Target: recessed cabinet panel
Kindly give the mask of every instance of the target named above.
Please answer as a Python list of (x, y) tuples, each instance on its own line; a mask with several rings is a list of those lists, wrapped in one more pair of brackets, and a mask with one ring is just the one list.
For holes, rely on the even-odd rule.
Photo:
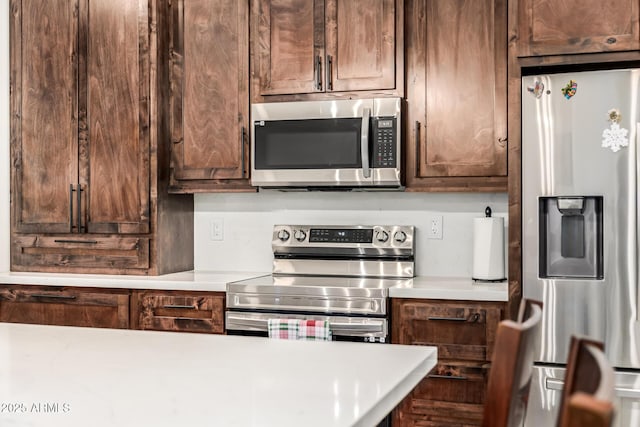
[(258, 22), (259, 70), (261, 83), (260, 94), (265, 95), (296, 93), (307, 93), (321, 90), (322, 74), (321, 64), (324, 54), (323, 41), (324, 28), (324, 0), (260, 0), (259, 5)]
[(20, 8), (17, 1), (12, 2), (12, 28), (22, 28), (22, 33), (13, 33), (11, 78), (12, 84), (12, 146), (14, 183), (13, 202), (15, 228), (22, 232), (71, 232), (73, 228), (70, 186), (78, 181), (77, 158), (77, 68), (75, 60), (78, 25), (74, 15), (77, 1), (57, 3), (46, 0), (23, 2)]
[(519, 5), (519, 24), (520, 36), (518, 48), (520, 56), (532, 56), (633, 50), (640, 49), (639, 12), (639, 2), (635, 0), (621, 0), (613, 2), (605, 2), (598, 0), (570, 0), (558, 1), (536, 0), (520, 0)]
[(194, 293), (171, 291), (138, 291), (133, 294), (137, 310), (136, 319), (138, 329), (186, 332), (213, 333), (220, 334), (224, 333), (224, 293)]
[(205, 183), (197, 184), (188, 182), (199, 180), (209, 181), (247, 178), (249, 159), (248, 130), (249, 77), (248, 70), (248, 2), (233, 0), (191, 0), (177, 2), (172, 11), (172, 91), (171, 95), (172, 127), (172, 187), (207, 188)]
[(336, 91), (390, 89), (395, 88), (395, 0), (326, 0), (326, 68), (328, 77), (326, 91)]
[(426, 48), (425, 52), (426, 68), (426, 119), (423, 156), (420, 160), (420, 176), (485, 176), (506, 175), (506, 39), (501, 39), (505, 29), (501, 27), (506, 21), (504, 0), (482, 0), (470, 2), (462, 0), (427, 0), (426, 17)]
[[(80, 96), (81, 112), (86, 111), (87, 132), (81, 132), (80, 144), (81, 192), (87, 192), (79, 198), (87, 204), (86, 215), (87, 231), (93, 233), (149, 233), (149, 83), (149, 67), (148, 0), (88, 0), (87, 9), (80, 12), (87, 15), (87, 27), (80, 27), (86, 31), (86, 75), (86, 97)], [(85, 88), (81, 81), (81, 95)]]
[(0, 285), (0, 322), (71, 326), (127, 329), (129, 325), (129, 291), (108, 291), (104, 292), (94, 289), (23, 286), (14, 286)]

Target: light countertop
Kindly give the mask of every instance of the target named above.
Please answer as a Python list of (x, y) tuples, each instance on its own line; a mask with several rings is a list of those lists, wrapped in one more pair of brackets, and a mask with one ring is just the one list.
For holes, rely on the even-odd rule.
[[(0, 284), (13, 284), (115, 288), (164, 290), (207, 291), (226, 292), (226, 283), (270, 274), (270, 272), (190, 271), (157, 276), (96, 275), (86, 274), (25, 273), (17, 272), (8, 272), (0, 273)], [(419, 276), (412, 279), (404, 280), (402, 285), (388, 289), (390, 297), (401, 298), (415, 298), (484, 301), (508, 301), (508, 287), (507, 282), (495, 283), (484, 283), (474, 282), (471, 278), (437, 277)]]
[(83, 427), (152, 425), (156, 427), (188, 425), (286, 427), (372, 426), (386, 415), (437, 364), (435, 347), (339, 342), (289, 341), (252, 337), (10, 324), (0, 324), (0, 426), (20, 426)]
[(434, 277), (420, 276), (412, 279), (407, 282), (406, 286), (400, 286), (389, 289), (389, 296), (396, 298), (414, 298), (437, 299), (483, 301), (495, 301), (504, 302), (508, 301), (508, 286), (507, 281), (495, 283), (476, 282), (469, 278), (441, 277)]
[(271, 272), (245, 272), (223, 271), (187, 271), (156, 276), (116, 275), (86, 274), (36, 273), (28, 272), (6, 272), (0, 273), (0, 284), (14, 284), (60, 286), (72, 286), (110, 288), (165, 290), (211, 291), (226, 292), (226, 283), (268, 274)]

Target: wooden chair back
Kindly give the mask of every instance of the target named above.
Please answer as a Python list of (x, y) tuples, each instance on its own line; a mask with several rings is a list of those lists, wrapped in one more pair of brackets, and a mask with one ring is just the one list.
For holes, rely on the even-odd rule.
[(610, 427), (615, 410), (612, 403), (614, 397), (615, 381), (615, 374), (604, 353), (604, 345), (600, 342), (581, 337), (572, 337), (569, 355), (567, 362), (567, 370), (561, 400), (557, 427), (579, 426), (584, 427)]
[(530, 300), (522, 300), (517, 321), (506, 320), (499, 323), (495, 341), (484, 408), (482, 427), (521, 427), (524, 421), (535, 354), (540, 344), (540, 335), (542, 315), (542, 303)]
[(577, 392), (570, 397), (568, 404), (568, 410), (566, 420), (564, 427), (611, 427), (614, 415), (614, 406), (610, 401), (597, 399), (587, 393)]

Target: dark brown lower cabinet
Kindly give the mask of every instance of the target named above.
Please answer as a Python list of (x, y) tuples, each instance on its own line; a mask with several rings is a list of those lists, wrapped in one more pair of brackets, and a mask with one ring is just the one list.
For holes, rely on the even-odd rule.
[(132, 327), (136, 329), (168, 331), (209, 333), (224, 334), (224, 314), (225, 294), (221, 292), (196, 292), (174, 291), (148, 291), (134, 291), (132, 297)]
[(438, 346), (438, 364), (413, 390), (394, 411), (393, 427), (464, 427), (477, 426), (481, 424), (492, 351), (498, 324), (504, 312), (505, 303), (411, 299), (392, 299), (392, 342), (400, 344)]
[(4, 285), (0, 285), (0, 322), (89, 327), (112, 328), (129, 329), (129, 291), (104, 289), (67, 287)]

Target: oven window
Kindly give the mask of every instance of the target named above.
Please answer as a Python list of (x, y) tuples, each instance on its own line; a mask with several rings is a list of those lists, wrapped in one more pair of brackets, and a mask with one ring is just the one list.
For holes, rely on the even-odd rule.
[(292, 120), (267, 121), (262, 125), (256, 124), (254, 128), (255, 134), (255, 169), (337, 169), (362, 168), (361, 158), (360, 139), (361, 119), (354, 118), (332, 119)]

